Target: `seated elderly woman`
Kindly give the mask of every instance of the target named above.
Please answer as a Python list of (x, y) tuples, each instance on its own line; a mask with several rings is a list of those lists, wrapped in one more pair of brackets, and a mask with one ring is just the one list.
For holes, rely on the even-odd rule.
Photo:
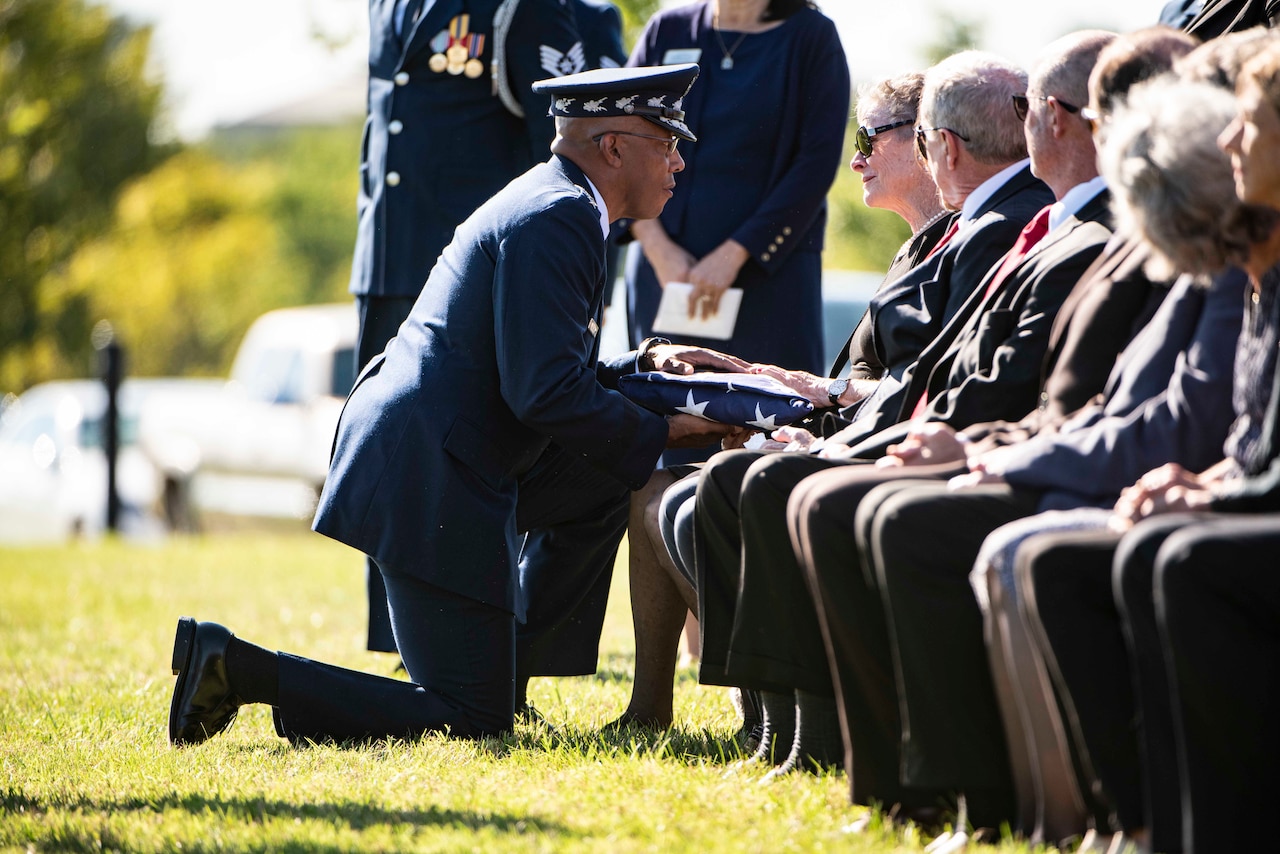
[[(629, 530), (629, 574), (636, 647), (636, 669), (631, 701), (616, 723), (666, 727), (672, 723), (673, 679), (680, 631), (688, 611), (697, 612), (696, 592), (683, 560), (678, 565), (662, 538), (659, 508), (665, 489), (697, 469), (691, 466), (679, 466), (657, 471), (647, 485), (633, 496)], [(927, 257), (945, 233), (954, 215), (944, 211), (936, 188), (923, 164), (916, 158), (912, 132), (923, 84), (923, 75), (912, 73), (879, 82), (860, 90), (856, 113), (860, 125), (855, 136), (856, 153), (850, 166), (861, 177), (866, 205), (895, 212), (912, 228), (912, 237), (900, 248), (883, 282), (892, 284)], [(886, 365), (898, 361), (897, 351), (874, 345), (872, 313), (869, 309), (851, 335), (846, 350), (826, 378), (793, 371), (793, 381), (817, 407), (832, 407), (829, 389), (847, 361), (849, 383), (841, 402), (853, 402), (886, 373)], [(917, 330), (896, 330), (893, 346), (905, 348), (925, 345), (941, 327), (942, 313), (938, 312), (930, 323), (916, 321)], [(878, 306), (878, 322), (904, 325), (905, 295), (901, 305)], [(754, 725), (748, 702), (746, 729)], [(696, 476), (685, 481), (695, 487)]]
[[(1124, 640), (1155, 633), (1150, 572), (1124, 565), (1126, 546), (1111, 569), (1120, 534), (1109, 529), (1163, 505), (1149, 498), (1162, 486), (1219, 483), (1260, 466), (1258, 441), (1275, 369), (1274, 344), (1280, 315), (1273, 212), (1238, 202), (1228, 164), (1214, 142), (1235, 111), (1230, 95), (1216, 87), (1166, 79), (1140, 89), (1110, 125), (1102, 159), (1104, 171), (1119, 189), (1119, 215), (1133, 224), (1172, 267), (1204, 274), (1238, 263), (1246, 271), (1254, 297), (1237, 345), (1233, 398), (1236, 417), (1223, 445), (1228, 457), (1201, 476), (1189, 475), (1175, 461), (1148, 474), (1123, 493), (1115, 508), (1042, 514), (1007, 525), (988, 537), (972, 577), (981, 598), (989, 599), (996, 646), (991, 652), (996, 681), (1009, 689), (1000, 697), (1006, 719), (1022, 720), (1032, 756), (1057, 753), (1057, 735), (1032, 721), (1053, 718), (1055, 688), (1067, 713), (1068, 734), (1085, 759), (1079, 765), (1093, 776), (1085, 790), (1101, 790), (1114, 810), (1120, 832), (1158, 850), (1180, 850), (1179, 775), (1173, 748), (1173, 726), (1159, 654), (1139, 654), (1135, 661), (1143, 679), (1132, 685)], [(1197, 446), (1205, 435), (1189, 429), (1174, 456), (1184, 461), (1211, 449)], [(1191, 428), (1208, 413), (1183, 412), (1178, 415)], [(1140, 741), (1131, 732), (1135, 716), (1142, 721)], [(1141, 414), (1148, 419), (1161, 404), (1157, 399)]]

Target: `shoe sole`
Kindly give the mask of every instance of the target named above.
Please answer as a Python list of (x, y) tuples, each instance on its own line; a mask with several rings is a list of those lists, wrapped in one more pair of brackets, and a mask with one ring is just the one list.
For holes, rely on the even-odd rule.
[(195, 618), (183, 616), (179, 618), (176, 628), (171, 662), (172, 672), (178, 678), (171, 701), (169, 720), (169, 739), (172, 744), (178, 744), (177, 722), (176, 718), (178, 701), (185, 686), (185, 679), (194, 647), (196, 624)]

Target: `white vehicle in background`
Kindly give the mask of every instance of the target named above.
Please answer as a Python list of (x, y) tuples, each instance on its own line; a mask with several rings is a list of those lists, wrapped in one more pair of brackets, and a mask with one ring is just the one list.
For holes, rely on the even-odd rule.
[(229, 379), (214, 389), (194, 387), (189, 391), (151, 398), (143, 412), (141, 444), (164, 476), (168, 510), (175, 528), (193, 528), (199, 514), (211, 512), (242, 516), (308, 518), (325, 478), (337, 421), (354, 377), (354, 349), (357, 330), (356, 312), (350, 303), (280, 309), (269, 312), (254, 321), (238, 350)]
[[(96, 536), (105, 529), (107, 501), (107, 464), (103, 446), (103, 423), (107, 402), (106, 387), (96, 379), (43, 382), (11, 400), (0, 415), (0, 543), (57, 542), (80, 536)], [(149, 397), (201, 385), (202, 381), (171, 379), (129, 379), (121, 385), (119, 402), (120, 426), (117, 465), (117, 493), (120, 499), (119, 531), (126, 536), (154, 536), (162, 532), (162, 477), (137, 444), (139, 413)]]

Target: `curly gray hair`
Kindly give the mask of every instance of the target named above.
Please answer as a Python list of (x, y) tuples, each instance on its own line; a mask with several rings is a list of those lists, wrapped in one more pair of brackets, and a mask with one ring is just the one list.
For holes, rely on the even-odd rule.
[(1099, 167), (1112, 191), (1118, 227), (1142, 235), (1156, 252), (1154, 274), (1169, 277), (1172, 273), (1215, 274), (1227, 266), (1246, 261), (1251, 245), (1266, 236), (1275, 220), (1275, 212), (1243, 204), (1237, 196), (1229, 157), (1217, 147), (1217, 137), (1237, 113), (1235, 99), (1221, 87), (1163, 77), (1134, 86), (1124, 103), (1117, 105), (1107, 138), (1099, 154)]

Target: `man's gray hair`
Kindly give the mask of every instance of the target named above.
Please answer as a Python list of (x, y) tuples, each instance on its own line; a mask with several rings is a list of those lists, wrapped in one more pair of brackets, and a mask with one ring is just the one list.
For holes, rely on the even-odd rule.
[(1236, 115), (1236, 99), (1222, 87), (1162, 77), (1134, 86), (1125, 102), (1117, 105), (1099, 160), (1100, 169), (1112, 191), (1118, 230), (1129, 229), (1147, 239), (1157, 255), (1155, 274), (1189, 273), (1211, 275), (1248, 259), (1251, 244), (1262, 240), (1275, 221), (1275, 212), (1242, 203), (1237, 196), (1230, 159), (1217, 145), (1217, 137)]
[(878, 106), (885, 108), (888, 113), (885, 123), (893, 123), (899, 121), (916, 121), (919, 114), (920, 101), (924, 83), (924, 74), (920, 72), (910, 72), (873, 83), (860, 86), (857, 93), (858, 101), (858, 111), (865, 115), (864, 106), (868, 109)]
[(1026, 93), (1027, 77), (1025, 70), (999, 56), (979, 51), (964, 51), (953, 55), (927, 70), (921, 102), (919, 123), (924, 126), (946, 128), (966, 139), (966, 148), (975, 159), (985, 164), (1008, 164), (1025, 158), (1027, 154), (1023, 125), (1014, 112), (1012, 96)]
[(1100, 30), (1089, 30), (1074, 33), (1056, 41), (1046, 48), (1042, 59), (1033, 69), (1028, 87), (1028, 93), (1040, 96), (1053, 96), (1077, 107), (1083, 107), (1089, 102), (1088, 81), (1099, 55), (1116, 37), (1116, 33)]

